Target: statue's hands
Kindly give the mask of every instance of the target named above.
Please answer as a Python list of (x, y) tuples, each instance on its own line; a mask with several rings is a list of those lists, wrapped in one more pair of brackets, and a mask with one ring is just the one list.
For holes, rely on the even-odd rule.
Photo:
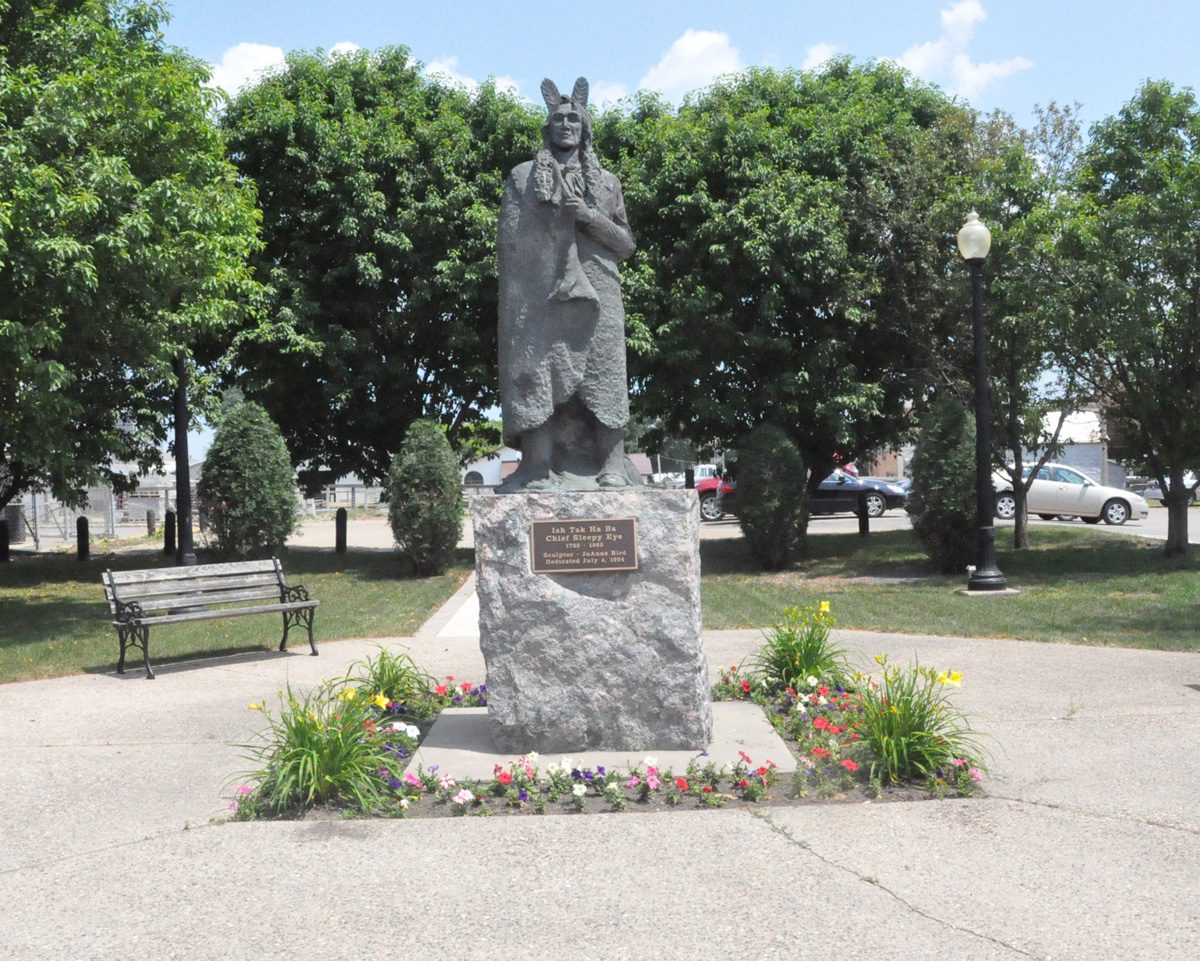
[(573, 215), (576, 222), (583, 224), (589, 224), (593, 222), (596, 216), (596, 212), (589, 206), (583, 198), (575, 197), (566, 197), (564, 201), (566, 207)]

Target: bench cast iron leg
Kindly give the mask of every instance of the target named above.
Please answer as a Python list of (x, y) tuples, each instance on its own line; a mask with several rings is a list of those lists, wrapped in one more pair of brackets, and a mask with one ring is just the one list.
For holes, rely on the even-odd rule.
[(307, 631), (312, 656), (318, 656), (318, 652), (313, 635), (313, 624), (315, 608), (309, 608), (302, 611), (303, 618)]
[(288, 634), (292, 619), (292, 612), (282, 611), (283, 625), (283, 635), (278, 650), (281, 652), (286, 651), (287, 647)]
[(155, 675), (151, 667), (148, 654), (148, 640), (149, 628), (144, 625), (140, 625), (135, 630), (140, 640), (140, 644), (143, 652), (143, 659), (147, 675), (147, 679), (155, 679)]
[(118, 632), (120, 647), (119, 661), (117, 668), (117, 673), (124, 674), (126, 652), (128, 641), (128, 637), (129, 629), (125, 627), (118, 627)]

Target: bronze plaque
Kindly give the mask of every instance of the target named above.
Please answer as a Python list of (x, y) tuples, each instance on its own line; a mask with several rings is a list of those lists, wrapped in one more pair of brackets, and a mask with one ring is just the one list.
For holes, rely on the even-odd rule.
[(635, 518), (533, 520), (531, 530), (532, 569), (534, 573), (563, 573), (635, 571), (638, 567)]

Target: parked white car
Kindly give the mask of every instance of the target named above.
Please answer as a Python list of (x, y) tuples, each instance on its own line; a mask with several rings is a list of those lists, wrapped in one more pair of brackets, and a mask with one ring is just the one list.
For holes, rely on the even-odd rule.
[[(1188, 504), (1197, 501), (1197, 492), (1198, 482), (1196, 474), (1188, 469), (1183, 476), (1183, 486), (1189, 492)], [(1143, 496), (1148, 500), (1157, 500), (1161, 505), (1166, 506), (1163, 490), (1157, 483), (1143, 491)]]
[[(1123, 489), (1103, 486), (1076, 468), (1049, 462), (1040, 469), (1027, 494), (1027, 511), (1047, 520), (1060, 516), (1078, 516), (1087, 523), (1097, 523), (1102, 520), (1111, 525), (1121, 525), (1131, 518), (1140, 520), (1149, 516), (1149, 504), (1140, 495)], [(1016, 514), (1016, 501), (1010, 480), (996, 472), (992, 477), (996, 493), (995, 514), (1002, 519), (1011, 519)], [(1025, 477), (1029, 476), (1030, 468), (1025, 468)]]

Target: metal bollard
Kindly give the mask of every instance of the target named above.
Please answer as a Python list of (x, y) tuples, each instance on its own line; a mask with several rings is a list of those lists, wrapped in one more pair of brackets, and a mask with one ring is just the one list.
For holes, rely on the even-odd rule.
[(858, 531), (860, 536), (864, 538), (869, 537), (870, 529), (869, 516), (865, 497), (860, 497), (858, 504)]
[(340, 508), (336, 511), (335, 518), (335, 550), (337, 554), (345, 554), (347, 549), (347, 510), (344, 508)]
[(6, 518), (0, 518), (0, 563), (6, 563), (10, 561), (10, 540), (9, 523)]
[(153, 536), (156, 531), (156, 519), (154, 510), (146, 510), (146, 520), (148, 536)]
[(164, 544), (163, 553), (168, 556), (174, 556), (176, 549), (176, 517), (175, 512), (171, 510), (166, 510), (164, 517)]
[(76, 524), (77, 530), (77, 559), (81, 562), (85, 562), (89, 560), (90, 552), (89, 525), (87, 517), (79, 517)]

